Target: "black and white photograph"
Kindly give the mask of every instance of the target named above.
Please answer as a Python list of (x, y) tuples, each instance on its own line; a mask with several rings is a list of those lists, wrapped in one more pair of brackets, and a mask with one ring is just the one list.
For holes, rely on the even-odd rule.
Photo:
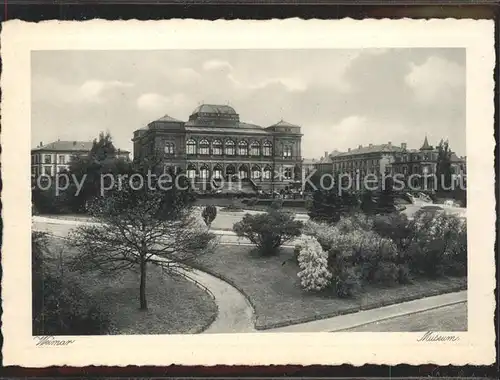
[(220, 333), (263, 331), (317, 332), (343, 330), (350, 314), (355, 313), (349, 331), (467, 331), (466, 279), (467, 271), (465, 97), (465, 49), (362, 49), (354, 50), (187, 50), (146, 52), (54, 51), (32, 53), (32, 87), (33, 265), (33, 335)]
[(30, 142), (31, 250), (30, 254), (31, 336), (35, 348), (71, 349), (84, 337), (150, 336), (209, 337), (225, 334), (235, 337), (273, 333), (365, 333), (413, 333), (413, 345), (456, 344), (472, 327), (470, 314), (471, 254), (480, 261), (481, 251), (471, 249), (470, 195), (468, 181), (474, 186), (473, 162), (482, 151), (471, 147), (467, 79), (469, 67), (468, 51), (464, 46), (372, 47), (215, 48), (208, 45), (195, 48), (133, 49), (45, 49), (29, 51), (30, 134), (17, 136)]

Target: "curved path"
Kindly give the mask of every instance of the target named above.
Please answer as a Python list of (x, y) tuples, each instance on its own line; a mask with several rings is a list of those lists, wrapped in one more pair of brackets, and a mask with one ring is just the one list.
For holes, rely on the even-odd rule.
[[(196, 269), (187, 270), (183, 269), (179, 269), (180, 274), (189, 280), (193, 280), (196, 285), (200, 284), (207, 289), (214, 296), (218, 309), (218, 313), (215, 320), (203, 333), (239, 333), (255, 331), (253, 318), (254, 312), (252, 307), (246, 297), (230, 284), (218, 278), (200, 270)], [(63, 238), (67, 236), (71, 229), (78, 225), (85, 224), (89, 224), (92, 222), (50, 218), (33, 216), (33, 230), (43, 231), (51, 234), (57, 237)]]
[[(424, 318), (428, 310), (447, 310), (446, 308), (457, 304), (457, 310), (462, 311), (467, 301), (467, 291), (460, 291), (416, 300), (350, 314), (266, 330), (260, 330), (260, 332), (318, 332), (353, 331), (357, 328), (368, 329), (364, 331), (379, 331), (386, 324), (379, 322), (393, 319), (395, 324), (403, 317), (411, 318), (419, 315)], [(214, 276), (200, 270), (192, 268), (188, 270), (182, 269), (177, 270), (182, 275), (213, 295), (218, 308), (218, 313), (214, 322), (203, 333), (233, 333), (256, 332), (254, 321), (254, 310), (246, 297), (238, 290), (228, 283)], [(77, 225), (92, 222), (41, 217), (35, 216), (33, 220), (33, 229), (49, 233), (55, 236), (63, 238)], [(221, 244), (249, 244), (228, 231), (212, 231), (220, 236)], [(394, 327), (386, 328), (390, 331), (394, 331)], [(457, 318), (463, 318), (458, 311)], [(426, 325), (430, 322), (424, 321), (422, 325)]]

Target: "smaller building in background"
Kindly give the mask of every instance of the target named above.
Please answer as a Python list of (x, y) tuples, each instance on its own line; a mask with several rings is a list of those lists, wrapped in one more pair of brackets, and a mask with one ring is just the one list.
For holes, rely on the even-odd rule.
[[(67, 170), (73, 156), (83, 156), (88, 155), (93, 145), (93, 141), (63, 141), (59, 140), (45, 145), (41, 142), (38, 147), (31, 150), (31, 171), (32, 175), (37, 176), (44, 174), (50, 176), (54, 176), (62, 171)], [(129, 152), (124, 150), (117, 150), (117, 156), (124, 159), (129, 159)]]

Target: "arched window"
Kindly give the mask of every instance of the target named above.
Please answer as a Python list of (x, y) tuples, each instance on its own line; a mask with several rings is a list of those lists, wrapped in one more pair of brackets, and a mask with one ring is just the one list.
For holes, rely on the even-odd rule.
[(248, 143), (245, 141), (243, 140), (238, 143), (238, 154), (242, 156), (247, 156), (248, 154)]
[(228, 139), (228, 140), (225, 141), (225, 154), (230, 156), (235, 155), (235, 145), (234, 141)]
[(235, 165), (229, 164), (226, 168), (226, 175), (232, 175), (236, 174), (236, 170), (234, 166)]
[(186, 172), (188, 178), (191, 179), (195, 179), (196, 175), (196, 168), (193, 164), (189, 164), (187, 167)]
[(248, 178), (248, 169), (247, 165), (244, 165), (244, 164), (239, 167), (239, 177), (240, 179), (244, 179)]
[(259, 142), (255, 141), (253, 141), (250, 146), (250, 155), (253, 156), (259, 156), (260, 154), (260, 146)]
[(292, 147), (288, 145), (283, 147), (283, 157), (286, 158), (291, 158), (292, 156)]
[(263, 179), (267, 180), (271, 180), (272, 178), (272, 170), (270, 166), (268, 165), (265, 166), (263, 173)]
[(208, 140), (204, 139), (202, 139), (199, 144), (198, 154), (203, 155), (208, 155), (209, 153), (209, 144)]
[(212, 154), (215, 155), (222, 155), (222, 144), (221, 140), (214, 140), (212, 143)]
[(213, 170), (213, 178), (216, 179), (221, 179), (222, 177), (222, 167), (220, 165), (216, 165)]
[(165, 154), (169, 155), (173, 155), (175, 152), (175, 144), (172, 142), (166, 142), (164, 149)]
[(205, 180), (207, 180), (209, 178), (210, 172), (208, 166), (204, 165), (200, 168), (200, 179)]
[(255, 165), (253, 165), (251, 171), (251, 178), (254, 179), (259, 179), (261, 176), (261, 170), (259, 166)]
[(196, 141), (192, 139), (189, 139), (186, 143), (186, 152), (188, 155), (192, 155), (196, 154)]
[(263, 155), (266, 156), (271, 156), (272, 154), (272, 146), (271, 142), (270, 142), (266, 140), (263, 144)]

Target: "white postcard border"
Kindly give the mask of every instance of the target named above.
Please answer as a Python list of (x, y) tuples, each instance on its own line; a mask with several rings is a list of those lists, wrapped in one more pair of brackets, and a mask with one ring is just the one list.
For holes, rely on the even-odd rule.
[[(234, 364), (249, 365), (285, 364), (401, 364), (491, 364), (495, 357), (494, 306), (495, 269), (494, 256), (495, 222), (494, 171), (494, 90), (493, 73), (495, 56), (493, 41), (494, 29), (492, 20), (351, 20), (331, 21), (290, 19), (266, 21), (208, 21), (186, 20), (156, 21), (113, 21), (63, 22), (57, 21), (30, 23), (15, 20), (4, 23), (1, 36), (3, 68), (1, 80), (2, 94), (2, 145), (3, 211), (2, 284), (3, 310), (2, 323), (4, 364), (37, 367), (53, 365), (199, 365)], [(30, 53), (34, 50), (143, 50), (176, 49), (224, 49), (379, 48), (383, 47), (463, 47), (467, 50), (466, 99), (467, 138), (468, 194), (469, 268), (468, 291), (468, 331), (454, 334), (461, 339), (457, 342), (417, 342), (422, 333), (260, 333), (248, 334), (74, 337), (75, 343), (63, 347), (35, 346), (36, 340), (31, 336), (30, 179)]]

